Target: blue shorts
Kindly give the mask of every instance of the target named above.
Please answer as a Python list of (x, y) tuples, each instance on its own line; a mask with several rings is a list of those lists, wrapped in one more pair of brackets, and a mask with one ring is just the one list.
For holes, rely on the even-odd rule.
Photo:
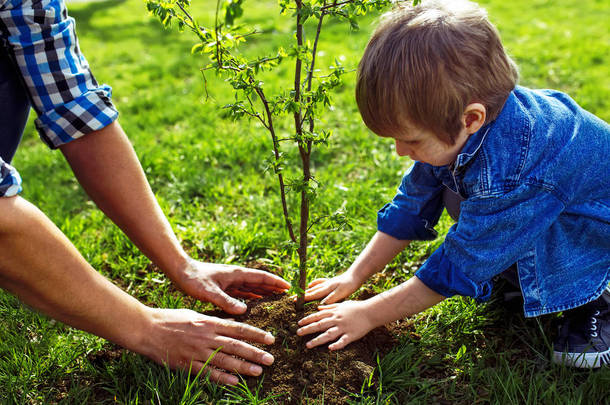
[(18, 73), (3, 43), (0, 47), (0, 196), (11, 196), (17, 194), (21, 189), (20, 185), (21, 180), (16, 170), (9, 165), (15, 153), (20, 141), (29, 115), (30, 105), (21, 77)]

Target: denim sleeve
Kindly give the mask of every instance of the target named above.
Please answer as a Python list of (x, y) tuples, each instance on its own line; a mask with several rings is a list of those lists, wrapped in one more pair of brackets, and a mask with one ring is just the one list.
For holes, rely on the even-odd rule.
[(489, 298), (492, 278), (502, 272), (531, 251), (536, 241), (555, 221), (565, 207), (561, 200), (550, 190), (542, 184), (525, 184), (506, 194), (496, 197), (483, 198), (464, 201), (461, 206), (460, 221), (450, 229), (443, 244), (434, 252), (416, 273), (416, 276), (430, 288), (446, 297), (457, 295), (469, 296), (482, 300)]
[(431, 166), (420, 162), (416, 162), (404, 176), (396, 194), (392, 201), (384, 206), (378, 213), (377, 222), (378, 230), (396, 238), (400, 240), (432, 240), (438, 237), (434, 227), (438, 222), (443, 209), (442, 194), (442, 183), (434, 176)]
[(99, 85), (90, 70), (87, 61), (81, 52), (75, 30), (75, 20), (68, 16), (64, 0), (7, 0), (0, 8), (0, 28), (9, 50), (20, 72), (38, 118), (35, 123), (41, 138), (49, 147), (54, 148), (86, 134), (103, 128), (115, 120), (119, 114), (111, 101), (111, 88), (106, 85)]

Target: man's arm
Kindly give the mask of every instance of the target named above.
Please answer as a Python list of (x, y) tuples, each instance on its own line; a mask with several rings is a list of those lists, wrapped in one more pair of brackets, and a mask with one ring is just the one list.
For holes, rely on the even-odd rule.
[(15, 294), (27, 304), (67, 324), (95, 334), (171, 367), (183, 367), (188, 369), (192, 361), (192, 372), (198, 372), (218, 347), (222, 350), (212, 358), (211, 379), (222, 383), (235, 384), (239, 381), (236, 376), (228, 374), (235, 371), (247, 375), (259, 375), (262, 370), (256, 363), (268, 365), (273, 362), (273, 357), (262, 350), (241, 341), (243, 339), (258, 343), (269, 344), (275, 339), (270, 334), (247, 325), (205, 316), (189, 310), (165, 310), (146, 307), (114, 285), (91, 267), (68, 240), (41, 211), (19, 196), (0, 198), (0, 245), (2, 249), (0, 256), (0, 286)]
[(117, 121), (101, 129), (59, 147), (83, 188), (101, 210), (118, 226), (122, 229), (133, 243), (160, 268), (172, 278), (188, 265), (188, 256), (183, 250), (155, 198), (136, 155), (128, 139)]
[(380, 271), (403, 250), (407, 247), (410, 241), (406, 240), (401, 240), (380, 231), (378, 231), (346, 272), (329, 279), (327, 278), (322, 278), (314, 280), (310, 283), (305, 293), (305, 300), (309, 301), (318, 299), (322, 299), (322, 304), (331, 304), (346, 298), (354, 292), (372, 275)]
[(197, 262), (189, 258), (182, 248), (169, 223), (158, 204), (135, 153), (129, 141), (118, 122), (114, 122), (106, 127), (63, 145), (60, 148), (82, 186), (101, 210), (120, 227), (138, 248), (172, 279), (174, 283), (186, 293), (196, 298), (214, 303), (229, 313), (237, 314), (246, 311), (245, 305), (225, 293), (225, 290), (235, 296), (250, 298), (276, 292), (282, 292), (289, 288), (289, 284), (280, 278), (266, 272), (238, 267)]

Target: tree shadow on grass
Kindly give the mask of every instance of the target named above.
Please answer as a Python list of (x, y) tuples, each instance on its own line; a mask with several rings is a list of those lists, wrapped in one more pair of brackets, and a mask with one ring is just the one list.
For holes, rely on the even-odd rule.
[[(105, 1), (93, 2), (70, 9), (68, 4), (68, 14), (76, 20), (77, 30), (77, 34), (82, 37), (86, 36), (100, 39), (104, 42), (114, 44), (119, 44), (127, 39), (134, 39), (138, 40), (143, 44), (154, 44), (157, 46), (162, 45), (165, 47), (174, 47), (184, 41), (172, 30), (165, 30), (158, 21), (152, 17), (146, 22), (136, 21), (132, 18), (120, 19), (116, 20), (111, 23), (100, 24), (95, 22), (96, 17), (113, 8), (125, 4), (127, 0), (107, 0)], [(142, 1), (142, 16), (146, 13), (145, 3)], [(125, 12), (133, 11), (130, 9), (125, 9)]]
[[(77, 24), (90, 25), (91, 21), (95, 14), (115, 7), (123, 4), (128, 0), (104, 0), (102, 1), (93, 1), (89, 2), (85, 5), (81, 4), (86, 2), (84, 1), (67, 2), (68, 14), (76, 20)], [(79, 7), (72, 11), (72, 5), (79, 4)]]

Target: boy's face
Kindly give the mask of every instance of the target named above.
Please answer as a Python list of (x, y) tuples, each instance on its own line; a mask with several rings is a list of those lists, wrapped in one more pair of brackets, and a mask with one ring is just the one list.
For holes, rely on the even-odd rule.
[(395, 140), (396, 153), (400, 156), (409, 156), (412, 160), (430, 164), (434, 166), (444, 166), (453, 163), (464, 146), (470, 135), (479, 130), (485, 122), (486, 113), (486, 109), (481, 103), (472, 103), (467, 105), (461, 119), (462, 124), (462, 128), (455, 140), (453, 145), (446, 144), (442, 141), (430, 131), (416, 126), (407, 122), (403, 128), (402, 132), (395, 136), (390, 136)]
[(466, 128), (462, 128), (459, 134), (456, 138), (455, 144), (450, 145), (443, 142), (430, 131), (412, 126), (409, 126), (399, 135), (391, 137), (395, 140), (396, 153), (400, 156), (409, 156), (412, 160), (430, 164), (434, 166), (441, 166), (448, 165), (454, 162), (470, 135)]

